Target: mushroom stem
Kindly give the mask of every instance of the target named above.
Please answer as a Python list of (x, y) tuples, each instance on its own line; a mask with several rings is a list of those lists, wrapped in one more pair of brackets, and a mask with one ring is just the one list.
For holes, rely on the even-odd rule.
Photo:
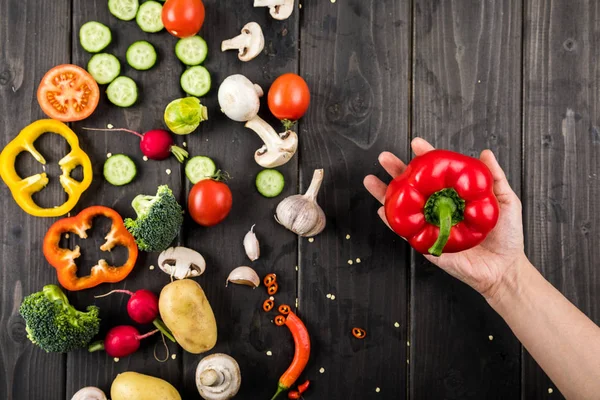
[(221, 50), (224, 51), (236, 49), (242, 49), (250, 46), (251, 38), (248, 34), (243, 33), (231, 39), (224, 40), (221, 45)]
[(245, 126), (258, 134), (265, 144), (255, 152), (255, 161), (264, 168), (271, 168), (283, 165), (291, 159), (297, 150), (298, 140), (296, 132), (289, 130), (279, 134), (265, 121), (256, 116), (247, 122)]
[(254, 0), (254, 2), (253, 6), (256, 7), (271, 7), (280, 6), (285, 4), (285, 0)]
[(200, 374), (200, 381), (202, 385), (207, 386), (217, 386), (222, 384), (225, 378), (224, 378), (223, 374), (213, 369), (207, 369)]
[(282, 144), (283, 140), (272, 127), (272, 126), (265, 121), (259, 116), (256, 116), (250, 120), (246, 122), (245, 127), (250, 129), (257, 133), (260, 138), (264, 142), (268, 149), (271, 149), (278, 145)]

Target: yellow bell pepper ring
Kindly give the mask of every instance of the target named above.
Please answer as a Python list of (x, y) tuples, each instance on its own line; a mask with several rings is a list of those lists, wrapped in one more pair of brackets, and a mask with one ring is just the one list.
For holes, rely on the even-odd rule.
[[(34, 122), (26, 127), (5, 147), (0, 155), (0, 176), (9, 188), (16, 203), (27, 213), (39, 217), (56, 217), (66, 214), (74, 208), (83, 192), (90, 186), (93, 176), (91, 161), (87, 154), (79, 146), (78, 136), (66, 125), (60, 121), (49, 119), (42, 119)], [(58, 162), (63, 174), (59, 178), (62, 187), (68, 195), (68, 200), (61, 205), (53, 208), (42, 208), (33, 201), (32, 195), (45, 187), (49, 180), (46, 173), (37, 174), (26, 178), (20, 178), (15, 169), (15, 162), (18, 155), (22, 152), (27, 151), (41, 164), (46, 164), (46, 160), (36, 149), (33, 144), (40, 136), (47, 132), (57, 134), (65, 138), (71, 148), (70, 152)], [(70, 176), (71, 171), (78, 166), (82, 166), (83, 172), (83, 179), (80, 183)]]

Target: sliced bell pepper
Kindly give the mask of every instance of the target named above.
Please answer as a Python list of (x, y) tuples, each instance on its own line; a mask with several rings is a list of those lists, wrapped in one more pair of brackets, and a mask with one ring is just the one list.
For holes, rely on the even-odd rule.
[(478, 245), (496, 225), (499, 214), (499, 205), (493, 191), (493, 178), (487, 166), (479, 160), (459, 153), (445, 150), (434, 150), (414, 158), (409, 164), (404, 172), (390, 183), (385, 196), (385, 214), (390, 227), (398, 234), (406, 239), (412, 247), (421, 253), (439, 256), (444, 252), (451, 253), (463, 251)]
[[(43, 252), (48, 262), (56, 269), (59, 282), (67, 290), (75, 291), (90, 288), (106, 282), (113, 283), (125, 279), (134, 267), (138, 256), (138, 248), (133, 237), (127, 230), (120, 215), (112, 209), (102, 206), (93, 206), (83, 210), (76, 216), (59, 220), (52, 225), (44, 237)], [(99, 249), (103, 251), (109, 251), (116, 246), (125, 246), (128, 250), (128, 260), (121, 266), (117, 267), (109, 265), (104, 259), (99, 260), (97, 265), (93, 266), (89, 276), (77, 277), (77, 268), (75, 260), (81, 255), (79, 245), (73, 250), (60, 247), (59, 242), (63, 233), (71, 233), (76, 234), (81, 238), (87, 238), (86, 231), (91, 228), (93, 218), (103, 216), (112, 220), (112, 226), (110, 232), (105, 236), (106, 241)]]
[[(91, 184), (93, 175), (91, 162), (89, 157), (79, 146), (78, 136), (66, 125), (59, 121), (48, 119), (43, 119), (34, 122), (26, 127), (5, 147), (0, 155), (0, 175), (11, 191), (13, 198), (22, 209), (29, 214), (40, 217), (54, 217), (66, 214), (76, 205), (81, 195)], [(46, 161), (33, 145), (36, 140), (46, 132), (55, 133), (65, 138), (71, 148), (70, 152), (58, 162), (63, 174), (59, 178), (62, 187), (69, 196), (67, 201), (58, 207), (50, 208), (42, 208), (34, 202), (32, 195), (41, 190), (47, 185), (49, 180), (46, 173), (36, 174), (23, 179), (18, 175), (15, 169), (15, 162), (18, 155), (22, 152), (27, 151), (41, 164), (46, 164)], [(83, 167), (83, 179), (80, 183), (70, 176), (71, 171), (79, 165)]]

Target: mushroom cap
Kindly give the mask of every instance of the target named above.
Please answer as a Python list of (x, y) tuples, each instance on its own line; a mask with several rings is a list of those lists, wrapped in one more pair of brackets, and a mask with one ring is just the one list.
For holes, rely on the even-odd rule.
[(237, 393), (241, 384), (241, 374), (239, 366), (235, 359), (226, 354), (220, 353), (216, 353), (202, 359), (197, 366), (195, 379), (198, 390), (201, 396), (206, 400), (225, 400), (233, 398)]
[(158, 260), (159, 267), (161, 270), (177, 279), (184, 279), (190, 277), (196, 277), (201, 275), (205, 272), (206, 265), (204, 257), (199, 253), (189, 248), (183, 247), (171, 247), (160, 253)]
[(278, 135), (283, 139), (283, 143), (275, 149), (269, 149), (266, 144), (255, 152), (255, 161), (261, 166), (265, 168), (274, 168), (286, 164), (294, 155), (297, 149), (298, 143), (297, 134), (293, 131), (289, 130)]
[(242, 61), (249, 61), (253, 59), (261, 53), (264, 48), (264, 36), (261, 28), (259, 24), (255, 22), (248, 22), (242, 29), (242, 34), (250, 36), (249, 40), (249, 44), (247, 47), (241, 48), (239, 50), (238, 58)]
[(242, 122), (248, 121), (256, 116), (260, 107), (260, 102), (259, 97), (263, 96), (263, 91), (259, 86), (254, 84), (247, 78), (243, 75), (239, 74), (235, 74), (228, 77), (223, 81), (219, 88), (218, 95), (218, 99), (221, 110), (224, 113), (231, 119), (235, 121)]
[(97, 387), (93, 387), (84, 387), (74, 394), (71, 400), (107, 400), (105, 393)]
[(294, 7), (294, 0), (285, 0), (284, 4), (275, 6), (270, 8), (270, 15), (275, 19), (280, 20), (284, 20), (290, 17), (293, 11)]

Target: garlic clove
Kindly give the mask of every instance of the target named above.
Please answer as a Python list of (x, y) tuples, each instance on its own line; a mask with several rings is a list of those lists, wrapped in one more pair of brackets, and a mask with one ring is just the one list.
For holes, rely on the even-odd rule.
[(252, 268), (245, 266), (240, 266), (231, 271), (228, 277), (226, 283), (226, 287), (230, 281), (235, 284), (239, 284), (253, 287), (254, 289), (260, 285), (260, 279), (258, 275)]
[(105, 393), (97, 387), (84, 387), (74, 394), (71, 400), (107, 400)]
[(254, 231), (254, 224), (250, 230), (245, 236), (243, 242), (244, 247), (246, 254), (251, 261), (257, 260), (260, 256), (260, 249), (259, 242)]
[(296, 195), (290, 196), (280, 202), (276, 209), (275, 219), (278, 223), (302, 237), (309, 237), (314, 236), (322, 232), (326, 225), (326, 217), (323, 211), (316, 201), (317, 195), (324, 177), (324, 169), (318, 169), (314, 171), (312, 180), (307, 192), (303, 195)]

